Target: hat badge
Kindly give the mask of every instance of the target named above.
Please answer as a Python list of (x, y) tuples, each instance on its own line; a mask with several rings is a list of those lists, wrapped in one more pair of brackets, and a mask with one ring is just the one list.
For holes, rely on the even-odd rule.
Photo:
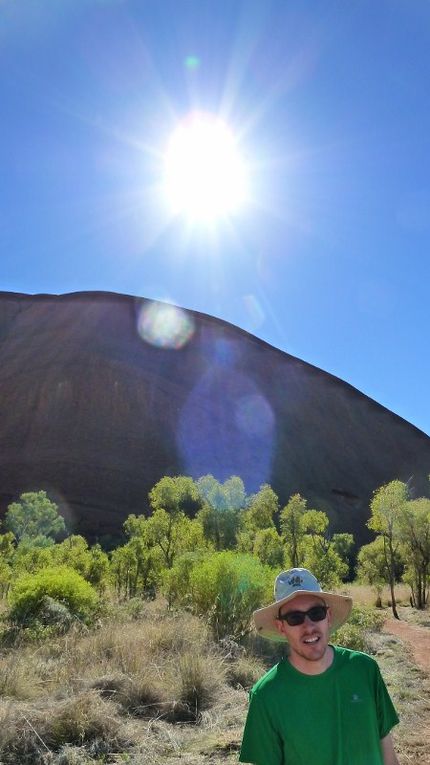
[(300, 575), (295, 575), (288, 580), (288, 584), (292, 587), (300, 587), (303, 583), (303, 579)]

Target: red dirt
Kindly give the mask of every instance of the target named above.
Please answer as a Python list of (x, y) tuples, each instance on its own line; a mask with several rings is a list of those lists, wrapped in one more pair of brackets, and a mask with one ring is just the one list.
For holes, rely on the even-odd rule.
[(397, 636), (409, 646), (415, 661), (418, 666), (426, 672), (430, 674), (430, 630), (424, 627), (415, 626), (401, 620), (391, 618), (386, 620), (383, 629), (384, 632)]
[[(419, 717), (419, 723), (411, 724), (397, 744), (400, 745), (399, 758), (400, 765), (430, 765), (430, 705), (420, 703), (417, 708), (417, 713)], [(424, 670), (430, 679), (430, 629), (411, 624), (403, 620), (397, 620), (391, 617), (384, 623), (383, 632), (399, 637), (405, 646), (410, 649), (413, 659), (417, 666)], [(427, 695), (427, 682), (423, 693)]]

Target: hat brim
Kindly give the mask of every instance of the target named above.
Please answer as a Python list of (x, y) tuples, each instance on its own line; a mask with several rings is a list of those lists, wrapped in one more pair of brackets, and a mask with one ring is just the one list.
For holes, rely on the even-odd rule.
[(270, 640), (280, 642), (288, 642), (286, 638), (280, 634), (276, 626), (276, 619), (278, 618), (279, 610), (284, 604), (302, 595), (310, 595), (322, 599), (330, 609), (331, 616), (330, 633), (338, 629), (341, 625), (345, 623), (351, 613), (352, 605), (352, 598), (348, 596), (339, 595), (322, 591), (300, 590), (296, 590), (288, 596), (273, 603), (266, 607), (256, 610), (253, 615), (257, 633), (261, 636)]

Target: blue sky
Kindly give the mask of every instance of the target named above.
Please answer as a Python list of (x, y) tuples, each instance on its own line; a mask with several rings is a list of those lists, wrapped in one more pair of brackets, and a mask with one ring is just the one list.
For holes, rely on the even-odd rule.
[[(430, 374), (429, 331), (430, 157), (430, 4), (421, 0), (363, 0), (359, 2), (295, 0), (96, 0), (3, 0), (0, 6), (0, 289), (27, 293), (107, 290), (166, 300), (226, 319), (280, 348), (342, 378), (430, 434), (428, 393)], [(237, 217), (210, 230), (170, 218), (157, 192), (166, 142), (176, 123), (194, 108), (222, 115), (234, 131), (250, 169), (251, 199)]]

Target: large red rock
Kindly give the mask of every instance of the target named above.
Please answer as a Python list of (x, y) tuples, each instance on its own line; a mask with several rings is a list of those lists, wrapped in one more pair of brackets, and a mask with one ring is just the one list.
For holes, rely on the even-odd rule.
[(333, 529), (354, 532), (360, 541), (367, 537), (364, 525), (373, 489), (392, 479), (411, 480), (411, 488), (419, 495), (426, 492), (430, 461), (430, 437), (341, 380), (279, 350), (226, 322), (198, 313), (171, 309), (163, 304), (118, 294), (88, 292), (55, 296), (0, 293), (0, 502), (2, 511), (24, 491), (45, 489), (60, 505), (70, 527), (94, 539), (117, 533), (128, 514), (146, 511), (148, 490), (165, 474), (188, 474), (196, 478), (209, 472), (222, 481), (235, 473), (243, 478), (248, 493), (269, 481), (284, 504), (293, 492), (301, 492), (311, 504), (329, 513)]

